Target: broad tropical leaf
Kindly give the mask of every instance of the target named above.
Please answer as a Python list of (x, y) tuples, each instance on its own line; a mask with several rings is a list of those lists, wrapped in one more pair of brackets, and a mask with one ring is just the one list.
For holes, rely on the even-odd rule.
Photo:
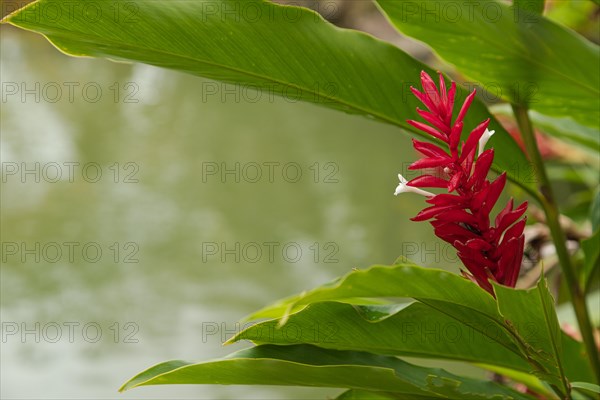
[(453, 375), (441, 369), (426, 368), (413, 365), (394, 357), (374, 355), (370, 353), (330, 350), (308, 345), (283, 346), (263, 345), (240, 351), (222, 359), (196, 364), (183, 361), (171, 361), (157, 365), (141, 373), (123, 385), (122, 391), (138, 386), (166, 384), (226, 384), (334, 387), (398, 393), (432, 398), (489, 399), (528, 399), (529, 397), (503, 386), (494, 383)]
[(544, 114), (555, 116), (569, 116), (580, 122), (592, 127), (598, 127), (600, 120), (600, 52), (598, 47), (576, 33), (521, 7), (511, 7), (495, 0), (454, 2), (449, 7), (446, 2), (438, 0), (428, 0), (416, 2), (405, 2), (394, 0), (376, 0), (382, 10), (401, 32), (424, 42), (431, 47), (446, 61), (493, 93), (512, 103), (527, 106)]
[(391, 266), (376, 265), (364, 270), (355, 270), (332, 282), (295, 296), (284, 299), (249, 316), (247, 320), (262, 318), (276, 318), (284, 316), (292, 311), (308, 304), (321, 301), (350, 299), (359, 297), (372, 298), (403, 298), (410, 297), (425, 301), (439, 301), (465, 307), (474, 312), (482, 313), (494, 321), (503, 322), (493, 297), (474, 283), (455, 274), (440, 269), (426, 268), (405, 262)]
[(258, 323), (240, 332), (227, 342), (232, 343), (241, 340), (250, 340), (257, 344), (266, 343), (284, 345), (303, 343), (331, 349), (363, 351), (380, 354), (446, 359), (493, 364), (523, 371), (529, 372), (532, 368), (514, 348), (508, 348), (499, 344), (496, 338), (499, 334), (498, 329), (489, 329), (476, 330), (439, 311), (418, 302), (409, 305), (375, 306), (363, 306), (334, 302), (311, 303), (304, 309), (290, 315), (285, 325), (281, 326), (277, 319)]
[(284, 299), (249, 316), (246, 320), (265, 318), (280, 318), (279, 323), (283, 325), (291, 313), (300, 309), (311, 303), (326, 301), (344, 301), (360, 297), (383, 298), (402, 298), (411, 297), (441, 313), (485, 335), (493, 334), (493, 339), (500, 345), (515, 354), (523, 354), (523, 350), (515, 341), (510, 332), (504, 325), (504, 320), (498, 310), (495, 300), (484, 290), (474, 283), (460, 276), (439, 269), (423, 268), (401, 260), (399, 264), (392, 266), (374, 266), (364, 270), (356, 270), (339, 279), (296, 296)]
[[(420, 71), (434, 72), (396, 47), (360, 32), (337, 28), (312, 11), (303, 8), (279, 5), (263, 0), (133, 0), (122, 3), (111, 0), (94, 1), (94, 16), (81, 12), (70, 12), (74, 7), (72, 0), (39, 0), (8, 16), (5, 21), (16, 26), (42, 34), (63, 52), (76, 56), (87, 56), (140, 62), (263, 90), (271, 94), (283, 96), (291, 101), (303, 100), (380, 120), (419, 134), (406, 120), (420, 118), (415, 111), (417, 103), (408, 89), (412, 85), (417, 86)], [(514, 141), (495, 119), (489, 125), (497, 132), (490, 143), (496, 148), (495, 169), (509, 172), (509, 177), (537, 197), (533, 184), (512, 171), (519, 167), (527, 168), (527, 160)], [(491, 115), (482, 102), (475, 101), (465, 121), (465, 134)], [(462, 102), (467, 92), (461, 89), (456, 98)], [(49, 13), (43, 10), (62, 10)]]

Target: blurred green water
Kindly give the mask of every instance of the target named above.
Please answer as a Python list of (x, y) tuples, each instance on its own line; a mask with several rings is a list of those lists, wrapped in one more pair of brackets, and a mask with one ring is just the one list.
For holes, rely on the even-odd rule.
[[(354, 116), (228, 86), (157, 68), (65, 57), (38, 36), (2, 26), (1, 89), (2, 216), (1, 318), (2, 322), (1, 398), (103, 399), (114, 398), (288, 399), (323, 398), (340, 390), (203, 386), (142, 388), (120, 395), (115, 391), (128, 377), (157, 362), (178, 358), (200, 360), (221, 356), (245, 345), (222, 348), (219, 344), (236, 330), (235, 321), (264, 304), (335, 278), (355, 267), (391, 262), (405, 249), (415, 253), (412, 258), (424, 265), (457, 267), (452, 254), (433, 238), (429, 226), (408, 221), (424, 204), (418, 196), (393, 197), (397, 174), (414, 156), (409, 139), (397, 129)], [(208, 174), (214, 167), (235, 170), (237, 162), (239, 174)], [(39, 165), (39, 183), (34, 172), (21, 176), (24, 167), (34, 170)], [(52, 182), (58, 164), (62, 179)], [(22, 97), (22, 84), (33, 92)], [(256, 180), (257, 164), (263, 177)], [(94, 183), (98, 169), (103, 175)], [(20, 92), (10, 95), (16, 84)]]

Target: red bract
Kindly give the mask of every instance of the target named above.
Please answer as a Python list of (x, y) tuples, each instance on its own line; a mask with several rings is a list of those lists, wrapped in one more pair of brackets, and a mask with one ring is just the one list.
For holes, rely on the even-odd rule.
[[(417, 112), (427, 123), (409, 120), (409, 124), (445, 143), (445, 149), (435, 144), (413, 140), (414, 148), (425, 157), (408, 166), (412, 170), (437, 170), (437, 175), (425, 174), (408, 182), (399, 174), (400, 184), (394, 193), (413, 192), (427, 196), (430, 205), (415, 216), (412, 221), (430, 221), (436, 235), (457, 249), (457, 254), (469, 272), (462, 271), (463, 275), (494, 295), (490, 280), (514, 288), (519, 274), (524, 247), (524, 231), (526, 216), (521, 219), (527, 208), (526, 202), (513, 209), (512, 198), (491, 224), (490, 213), (505, 186), (506, 178), (505, 172), (491, 183), (487, 178), (494, 156), (494, 149), (484, 150), (485, 144), (494, 132), (487, 129), (490, 119), (485, 120), (472, 130), (465, 142), (460, 143), (464, 118), (475, 96), (475, 90), (466, 98), (456, 118), (452, 121), (456, 89), (454, 81), (447, 91), (443, 76), (439, 74), (439, 90), (427, 72), (421, 72), (422, 93), (411, 87), (411, 91), (426, 107), (427, 111), (417, 108)], [(445, 188), (449, 192), (435, 195), (420, 188)]]

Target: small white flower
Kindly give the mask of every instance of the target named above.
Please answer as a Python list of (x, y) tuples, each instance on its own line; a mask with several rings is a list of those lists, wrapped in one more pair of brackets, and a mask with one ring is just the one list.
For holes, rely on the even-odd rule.
[(409, 186), (407, 185), (408, 181), (400, 174), (398, 174), (398, 177), (400, 182), (395, 191), (394, 195), (396, 195), (407, 192), (411, 192), (415, 193), (429, 197), (434, 196), (434, 194), (418, 188)]
[(478, 153), (478, 157), (484, 150), (486, 144), (490, 138), (495, 132), (494, 130), (490, 131), (486, 128), (485, 132), (484, 132), (479, 141)]

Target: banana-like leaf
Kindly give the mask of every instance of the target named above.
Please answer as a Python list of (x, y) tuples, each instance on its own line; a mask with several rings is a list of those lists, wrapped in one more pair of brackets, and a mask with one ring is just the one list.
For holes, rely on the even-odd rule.
[(439, 398), (470, 399), (531, 399), (511, 389), (492, 382), (457, 376), (441, 369), (426, 368), (410, 364), (394, 357), (376, 355), (364, 352), (357, 352), (330, 350), (308, 345), (279, 346), (263, 345), (237, 352), (222, 359), (195, 364), (183, 361), (171, 361), (157, 365), (139, 374), (123, 385), (122, 391), (138, 386), (168, 384), (226, 384), (334, 387), (398, 393), (435, 399)]
[[(425, 135), (406, 123), (406, 119), (420, 119), (415, 110), (418, 104), (409, 90), (410, 85), (417, 86), (421, 69), (435, 75), (432, 70), (394, 46), (361, 32), (337, 28), (312, 11), (304, 8), (278, 5), (264, 0), (130, 0), (124, 2), (99, 0), (89, 4), (84, 1), (62, 0), (39, 0), (5, 18), (5, 22), (42, 34), (58, 48), (69, 55), (98, 57), (124, 61), (136, 61), (265, 91), (270, 94), (283, 96), (290, 101), (302, 100), (365, 116), (398, 126), (420, 135)], [(497, 131), (490, 143), (496, 150), (494, 169), (508, 172), (508, 176), (536, 198), (535, 185), (517, 172), (527, 170), (528, 160), (510, 136), (493, 117), (490, 126)], [(465, 121), (465, 134), (491, 114), (482, 102), (475, 101)], [(461, 101), (466, 97), (467, 91), (460, 88), (456, 101)]]
[(297, 311), (311, 303), (327, 301), (345, 301), (356, 297), (387, 298), (402, 298), (411, 297), (484, 335), (488, 336), (514, 354), (524, 354), (522, 346), (514, 339), (512, 331), (504, 325), (504, 321), (492, 296), (473, 282), (443, 270), (420, 267), (404, 260), (393, 266), (374, 266), (364, 270), (356, 270), (330, 283), (292, 297), (284, 299), (245, 318), (245, 320), (264, 318), (280, 318), (279, 323), (283, 326), (292, 312)]
[(494, 298), (476, 284), (457, 275), (440, 269), (424, 268), (408, 262), (401, 262), (392, 266), (376, 265), (363, 270), (354, 270), (346, 275), (329, 283), (298, 295), (289, 297), (264, 308), (245, 318), (247, 320), (284, 317), (294, 310), (311, 303), (332, 300), (336, 301), (361, 297), (370, 298), (405, 298), (410, 297), (425, 301), (438, 301), (464, 307), (478, 313), (485, 315), (494, 321), (503, 322), (502, 318), (499, 313)]
[(492, 364), (527, 372), (533, 369), (519, 353), (497, 342), (498, 329), (489, 329), (476, 330), (443, 313), (423, 304), (416, 302), (405, 307), (389, 306), (363, 306), (334, 302), (311, 303), (304, 310), (291, 314), (283, 327), (278, 320), (269, 320), (252, 325), (231, 338), (227, 343), (249, 340), (257, 344), (266, 343), (284, 345), (303, 343), (331, 349), (365, 351), (378, 354), (399, 355), (415, 357), (434, 358)]
[(393, 0), (376, 0), (382, 10), (400, 31), (429, 45), (443, 59), (493, 94), (513, 103), (527, 106), (544, 114), (555, 116), (569, 116), (588, 126), (597, 127), (600, 122), (600, 53), (598, 46), (572, 31), (521, 7), (512, 7), (494, 0), (453, 2), (449, 3), (442, 0), (431, 0), (408, 2)]

